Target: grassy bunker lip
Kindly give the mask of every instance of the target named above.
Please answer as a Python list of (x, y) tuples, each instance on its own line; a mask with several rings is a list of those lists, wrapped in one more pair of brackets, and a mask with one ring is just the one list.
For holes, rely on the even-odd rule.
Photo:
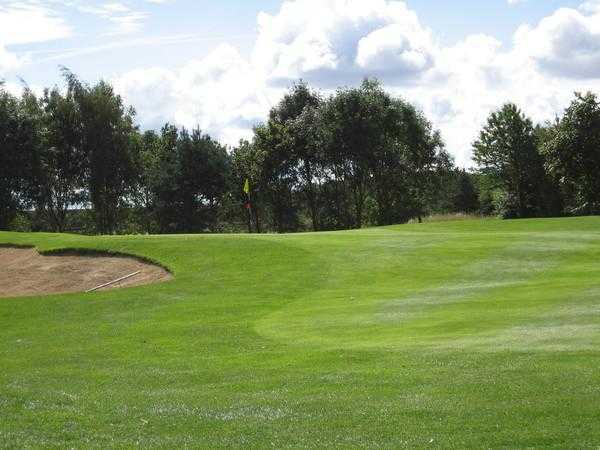
[(173, 278), (172, 272), (162, 264), (139, 255), (133, 255), (120, 252), (83, 248), (61, 248), (44, 251), (38, 251), (35, 247), (19, 245), (1, 244), (0, 252), (0, 298), (9, 297), (34, 296), (68, 293), (82, 293), (105, 284), (97, 291), (146, 285), (168, 281)]

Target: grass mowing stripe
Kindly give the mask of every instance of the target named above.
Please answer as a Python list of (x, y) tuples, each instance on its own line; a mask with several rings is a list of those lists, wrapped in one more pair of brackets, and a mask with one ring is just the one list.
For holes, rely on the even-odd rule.
[(175, 271), (175, 279), (169, 283), (88, 295), (76, 294), (1, 300), (0, 310), (0, 447), (143, 447), (414, 448), (433, 447), (456, 448), (596, 448), (600, 443), (600, 353), (599, 218), (500, 221), (493, 220), (435, 223), (345, 232), (283, 236), (143, 236), (89, 237), (70, 235), (0, 233), (0, 243), (35, 245), (42, 251), (60, 248), (84, 248), (131, 253), (158, 261)]

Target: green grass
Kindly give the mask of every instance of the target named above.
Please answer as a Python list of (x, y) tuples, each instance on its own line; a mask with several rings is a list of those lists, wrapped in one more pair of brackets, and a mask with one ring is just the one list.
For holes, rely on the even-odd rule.
[(0, 243), (35, 245), (38, 249), (87, 248), (134, 254), (158, 261), (175, 272), (174, 282), (93, 294), (75, 294), (0, 300), (0, 447), (130, 447), (419, 448), (600, 448), (600, 218), (519, 221), (469, 220), (320, 234), (241, 236), (85, 237), (70, 235), (0, 233)]

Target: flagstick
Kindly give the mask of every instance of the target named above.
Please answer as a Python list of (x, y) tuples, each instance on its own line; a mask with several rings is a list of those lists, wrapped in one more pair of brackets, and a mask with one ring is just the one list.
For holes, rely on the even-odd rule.
[(247, 209), (246, 207), (248, 214), (248, 230), (249, 234), (252, 234), (252, 218), (251, 203), (250, 194), (248, 193), (246, 193), (247, 197)]

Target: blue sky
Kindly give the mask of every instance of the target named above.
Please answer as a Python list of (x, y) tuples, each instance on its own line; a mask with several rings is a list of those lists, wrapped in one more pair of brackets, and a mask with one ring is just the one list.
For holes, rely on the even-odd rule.
[(461, 165), (470, 166), (470, 145), (488, 113), (506, 101), (516, 101), (537, 121), (550, 120), (564, 108), (575, 90), (600, 89), (600, 0), (487, 0), (483, 1), (303, 0), (276, 1), (222, 0), (99, 0), (0, 0), (0, 79), (5, 79), (7, 88), (18, 92), (21, 78), (36, 90), (60, 82), (58, 66), (67, 66), (85, 80), (109, 79), (125, 100), (136, 108), (142, 128), (155, 128), (165, 121), (187, 126), (199, 125), (227, 143), (234, 144), (239, 138), (248, 136), (253, 124), (261, 120), (291, 82), (301, 77), (325, 93), (336, 86), (356, 84), (365, 76), (378, 76), (390, 92), (415, 102), (441, 130), (450, 151)]

